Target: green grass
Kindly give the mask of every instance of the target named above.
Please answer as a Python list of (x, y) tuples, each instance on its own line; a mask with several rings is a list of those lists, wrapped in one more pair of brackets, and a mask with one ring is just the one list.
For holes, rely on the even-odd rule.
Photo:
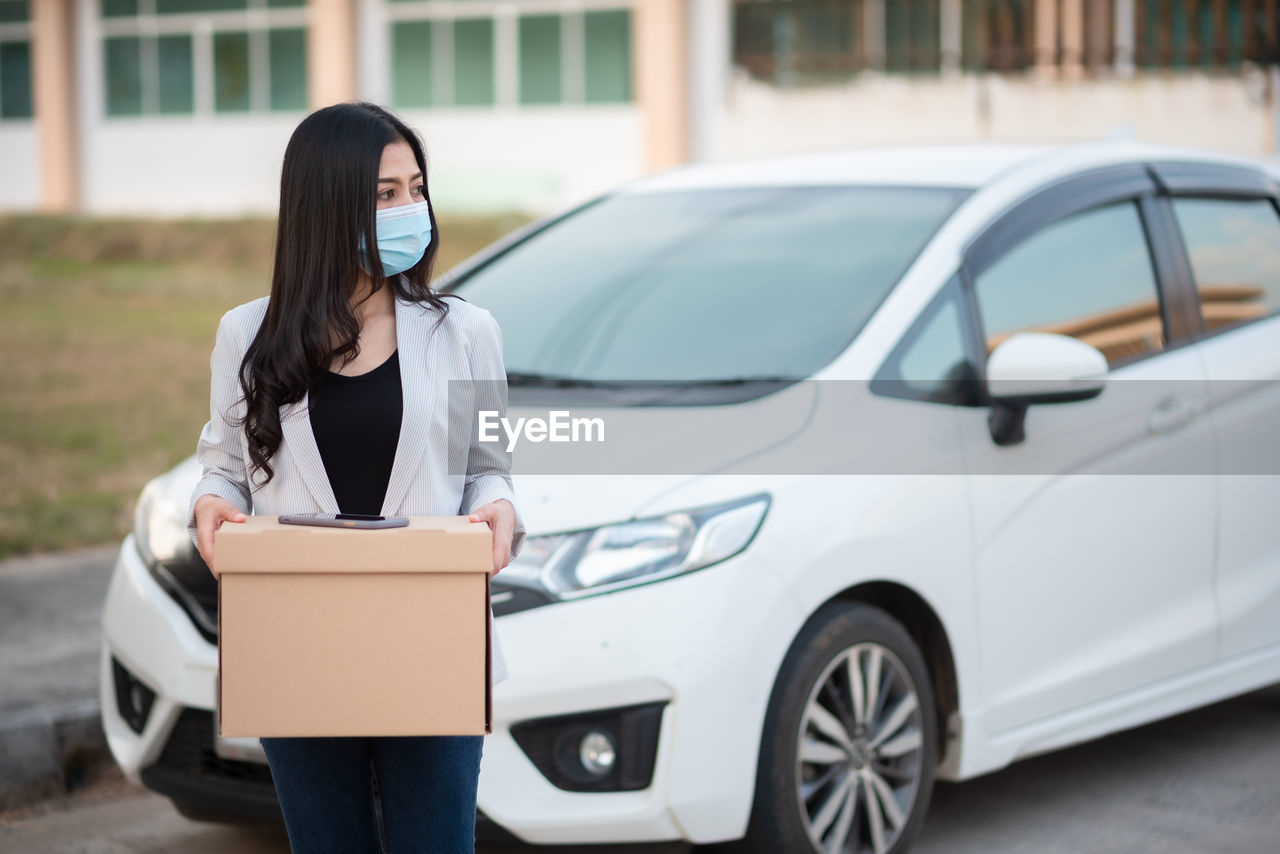
[[(145, 482), (194, 452), (200, 429), (208, 418), (209, 358), (219, 317), (230, 307), (269, 293), (274, 222), (269, 219), (203, 220), (158, 220), (44, 216), (0, 216), (0, 557), (117, 541), (131, 528), (134, 503)], [(441, 218), (441, 272), (524, 222), (517, 217), (475, 219)]]

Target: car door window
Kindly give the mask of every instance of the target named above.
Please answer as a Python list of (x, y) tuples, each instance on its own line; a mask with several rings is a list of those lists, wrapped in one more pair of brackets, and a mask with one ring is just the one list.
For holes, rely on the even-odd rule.
[(1075, 337), (1101, 350), (1111, 366), (1160, 352), (1166, 344), (1154, 267), (1139, 212), (1135, 202), (1123, 202), (1089, 210), (1060, 220), (1027, 238), (976, 276), (974, 286), (988, 353), (1011, 334), (1022, 331), (1054, 332)]
[(966, 405), (977, 403), (976, 371), (965, 345), (964, 318), (958, 280), (951, 280), (911, 327), (888, 358), (871, 383), (871, 391), (877, 394), (919, 401)]
[(1280, 216), (1272, 202), (1265, 199), (1239, 200), (1175, 198), (1172, 205), (1186, 244), (1206, 326), (1210, 331), (1243, 323), (1280, 311)]

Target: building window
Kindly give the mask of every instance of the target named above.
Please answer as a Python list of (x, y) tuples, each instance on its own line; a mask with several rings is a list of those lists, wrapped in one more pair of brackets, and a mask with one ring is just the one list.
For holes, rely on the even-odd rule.
[(101, 5), (101, 13), (104, 18), (109, 17), (122, 17), (135, 16), (139, 13), (138, 4), (138, 0), (102, 0)]
[(454, 84), (453, 103), (462, 106), (485, 106), (494, 104), (494, 21), (490, 18), (457, 19), (453, 23), (453, 78)]
[[(279, 8), (305, 6), (307, 0), (266, 0), (266, 2), (254, 2), (254, 0), (154, 0), (156, 14), (182, 14), (245, 10), (251, 8)], [(139, 0), (132, 0), (135, 4)]]
[(937, 72), (940, 67), (941, 0), (734, 0), (733, 45), (734, 63), (759, 79), (782, 86), (808, 85), (842, 81), (866, 69)]
[(758, 79), (786, 87), (836, 81), (850, 76), (868, 62), (863, 43), (864, 8), (862, 2), (847, 2), (843, 0), (737, 0), (733, 6), (733, 46), (734, 62)]
[(241, 10), (248, 7), (247, 0), (154, 0), (156, 14), (177, 14)]
[[(152, 13), (161, 15), (172, 14), (193, 14), (229, 11), (241, 11), (253, 8), (278, 8), (301, 7), (306, 5), (306, 0), (227, 0), (101, 0), (101, 12), (104, 17), (118, 17)], [(149, 4), (151, 9), (143, 8)]]
[(888, 71), (937, 71), (940, 67), (940, 0), (899, 0), (885, 3), (885, 64)]
[(274, 110), (306, 110), (308, 106), (307, 77), (307, 49), (306, 30), (300, 27), (272, 29), (268, 33), (270, 96), (270, 107)]
[(306, 17), (305, 0), (100, 0), (103, 53), (104, 108), (107, 116), (226, 114), (280, 110), (306, 110), (308, 103)]
[(192, 36), (184, 34), (176, 34), (157, 37), (157, 64), (159, 77), (158, 108), (160, 113), (191, 113), (194, 107), (193, 53)]
[(30, 7), (27, 0), (0, 0), (0, 120), (11, 119), (19, 120), (33, 118), (33, 104), (31, 54)]
[(630, 10), (597, 10), (584, 13), (585, 83), (585, 100), (589, 103), (623, 102), (631, 100)]
[(143, 83), (144, 56), (154, 60), (157, 85), (156, 113), (191, 113), (193, 108), (194, 88), (192, 73), (192, 40), (190, 35), (166, 35), (155, 38), (128, 36), (107, 38), (104, 43), (104, 57), (106, 88), (106, 107), (108, 115), (139, 115), (144, 112)]
[(1133, 0), (1135, 17), (1135, 64), (1146, 67), (1199, 68), (1237, 68), (1245, 60), (1257, 63), (1280, 61), (1276, 39), (1280, 37), (1280, 11), (1275, 3), (1240, 0), (1216, 0), (1212, 2), (1190, 3), (1167, 0)]
[(214, 87), (214, 107), (216, 112), (237, 112), (249, 110), (251, 98), (250, 81), (249, 32), (223, 31), (213, 35)]
[[(968, 4), (963, 7), (961, 25), (962, 31), (961, 60), (964, 70), (1009, 72), (1026, 70), (1035, 62), (1034, 0), (990, 0), (986, 3)], [(1086, 36), (1093, 32), (1093, 28), (1088, 28)]]
[[(1070, 66), (1107, 74), (1117, 62), (1153, 69), (1172, 68), (1194, 70), (1237, 69), (1245, 62), (1264, 64), (1280, 61), (1280, 6), (1270, 0), (1082, 0), (1074, 6), (1079, 19), (1067, 28), (1062, 3), (1031, 0), (949, 0), (951, 10), (959, 14), (958, 29), (941, 26), (948, 0), (733, 0), (733, 63), (755, 78), (779, 86), (842, 82), (870, 69), (901, 73), (937, 71), (944, 68), (972, 71), (1021, 72), (1033, 67)], [(1051, 13), (1052, 21), (1035, 20), (1043, 12)], [(1050, 37), (1038, 44), (1037, 32)]]
[(433, 21), (396, 21), (392, 26), (392, 99), (394, 104), (403, 107), (426, 107), (434, 105), (432, 63)]
[(394, 107), (474, 106), (624, 103), (633, 100), (631, 64), (631, 9), (608, 5), (612, 0), (587, 0), (587, 8), (558, 8), (556, 0), (523, 14), (516, 7), (487, 0), (471, 0), (464, 4), (439, 4), (425, 0), (397, 0), (391, 3), (391, 97)]
[(29, 119), (33, 117), (31, 66), (31, 50), (29, 41), (15, 41), (11, 42), (0, 42), (0, 119)]
[(30, 5), (28, 0), (0, 0), (0, 24), (13, 23), (28, 23), (30, 19)]
[(141, 39), (135, 36), (107, 38), (104, 43), (104, 71), (106, 86), (106, 110), (108, 115), (117, 116), (142, 114), (142, 104)]
[(538, 15), (519, 17), (519, 97), (522, 104), (557, 104), (563, 99), (562, 72), (562, 48), (561, 43), (562, 21), (560, 15)]

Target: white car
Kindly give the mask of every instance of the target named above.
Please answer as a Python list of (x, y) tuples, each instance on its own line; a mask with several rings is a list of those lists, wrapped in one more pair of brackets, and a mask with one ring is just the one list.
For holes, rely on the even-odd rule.
[[(1063, 147), (971, 146), (837, 152), (682, 168), (649, 177), (508, 237), (450, 273), (447, 288), (492, 311), (503, 329), (513, 418), (560, 406), (648, 419), (678, 453), (683, 437), (662, 428), (698, 413), (729, 415), (745, 429), (675, 465), (649, 460), (639, 473), (522, 471), (517, 449), (515, 486), (530, 537), (519, 560), (494, 578), (492, 603), (511, 676), (497, 687), (479, 786), (478, 838), (546, 843), (737, 840), (757, 852), (905, 852), (923, 823), (934, 779), (967, 780), (1008, 763), (1280, 682), (1280, 224), (1275, 173), (1260, 161), (1125, 142)], [(143, 490), (134, 533), (124, 540), (106, 602), (101, 667), (104, 728), (120, 767), (194, 816), (279, 815), (258, 742), (214, 739), (217, 588), (182, 527), (198, 466), (189, 459)]]

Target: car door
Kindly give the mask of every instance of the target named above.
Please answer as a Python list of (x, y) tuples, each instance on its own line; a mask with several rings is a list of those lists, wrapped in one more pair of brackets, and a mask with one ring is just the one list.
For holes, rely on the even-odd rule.
[(1157, 163), (1155, 172), (1168, 191), (1168, 207), (1185, 251), (1196, 348), (1203, 357), (1210, 383), (1209, 416), (1217, 437), (1220, 505), (1215, 579), (1221, 623), (1220, 654), (1225, 658), (1280, 646), (1280, 528), (1274, 522), (1280, 503), (1280, 214), (1275, 183), (1259, 172), (1231, 167)]
[(991, 736), (1040, 723), (1053, 730), (1053, 718), (1212, 662), (1216, 624), (1211, 577), (1216, 510), (1212, 431), (1203, 416), (1208, 390), (1199, 354), (1182, 345), (1187, 331), (1181, 311), (1158, 286), (1169, 265), (1168, 238), (1153, 217), (1156, 187), (1144, 169), (1136, 165), (1097, 171), (1047, 189), (1002, 217), (969, 247), (963, 269), (980, 359), (1013, 332), (1035, 330), (1071, 335), (1103, 351), (1110, 374), (1102, 394), (1090, 400), (1029, 406), (1025, 414), (1025, 439), (1004, 447), (994, 442), (986, 408), (967, 409), (960, 423), (971, 487), (976, 605), (980, 622), (985, 726)]

